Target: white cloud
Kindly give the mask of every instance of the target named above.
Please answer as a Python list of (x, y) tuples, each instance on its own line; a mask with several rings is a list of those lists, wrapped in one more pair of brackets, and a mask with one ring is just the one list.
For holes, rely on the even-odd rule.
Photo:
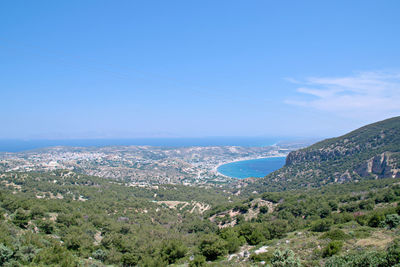
[(296, 105), (334, 113), (340, 115), (347, 117), (364, 117), (368, 116), (372, 119), (378, 119), (400, 115), (400, 72), (361, 72), (352, 76), (331, 78), (329, 77), (314, 77), (308, 78), (301, 82), (294, 80), (290, 80), (291, 82), (303, 85), (296, 90), (299, 94), (297, 98), (293, 99), (289, 99), (285, 101), (288, 104)]

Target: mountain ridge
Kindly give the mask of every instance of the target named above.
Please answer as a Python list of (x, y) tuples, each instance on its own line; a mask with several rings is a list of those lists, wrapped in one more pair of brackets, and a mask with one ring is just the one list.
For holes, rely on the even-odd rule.
[(265, 186), (273, 190), (278, 190), (293, 189), (303, 187), (317, 187), (331, 183), (341, 183), (366, 179), (395, 178), (400, 178), (400, 116), (388, 119), (364, 126), (349, 133), (339, 137), (327, 139), (305, 148), (290, 152), (287, 157), (285, 166), (262, 179), (254, 184), (254, 186)]

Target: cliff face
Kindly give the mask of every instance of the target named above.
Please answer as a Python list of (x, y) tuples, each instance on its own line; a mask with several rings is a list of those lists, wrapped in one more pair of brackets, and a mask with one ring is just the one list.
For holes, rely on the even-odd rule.
[(367, 177), (371, 175), (377, 178), (400, 178), (400, 172), (399, 165), (393, 157), (391, 152), (386, 152), (371, 158), (363, 163), (359, 165), (357, 169), (355, 169), (355, 173), (362, 177)]
[(303, 187), (311, 187), (324, 185), (330, 183), (339, 183), (356, 180), (367, 179), (392, 178), (400, 178), (400, 117), (397, 117), (365, 126), (341, 137), (328, 139), (315, 144), (306, 148), (291, 152), (287, 157), (285, 166), (279, 170), (269, 175), (259, 182), (265, 185), (275, 188), (283, 189)]
[[(396, 159), (399, 153), (388, 152), (388, 151), (372, 157), (364, 161), (356, 166), (353, 170), (346, 169), (345, 173), (342, 174), (341, 180), (350, 180), (354, 176), (359, 176), (363, 178), (367, 178), (372, 176), (376, 178), (400, 178), (400, 172), (399, 165)], [(349, 152), (343, 153), (336, 151), (334, 152), (330, 151), (328, 152), (320, 150), (322, 151), (304, 152), (306, 151), (295, 151), (290, 153), (287, 157), (285, 166), (300, 164), (304, 164), (305, 161), (310, 161), (319, 164), (325, 161), (333, 160), (338, 157), (348, 155), (353, 153)]]

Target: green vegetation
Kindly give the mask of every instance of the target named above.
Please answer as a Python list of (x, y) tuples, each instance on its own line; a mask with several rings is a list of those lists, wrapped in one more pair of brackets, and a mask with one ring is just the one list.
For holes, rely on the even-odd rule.
[[(241, 189), (244, 193), (239, 195), (236, 188), (171, 185), (151, 185), (144, 187), (133, 187), (129, 183), (85, 175), (66, 170), (48, 173), (18, 172), (0, 173), (0, 265), (7, 266), (230, 266), (264, 265), (271, 266), (393, 266), (400, 263), (400, 186), (398, 179), (378, 177), (382, 179), (361, 179), (343, 184), (337, 183), (327, 183), (322, 187), (300, 186), (296, 189), (283, 191), (276, 187), (267, 192), (265, 187), (258, 188), (258, 193), (250, 193), (259, 183)], [(311, 151), (341, 142), (344, 138), (354, 145), (356, 133), (361, 134), (361, 140), (375, 145), (369, 148), (372, 153), (386, 151), (390, 148), (391, 153), (398, 153), (392, 141), (398, 141), (391, 131), (397, 130), (397, 119), (363, 128), (343, 137), (322, 142), (305, 151)], [(334, 160), (333, 168), (341, 169), (334, 164), (343, 163), (339, 154)], [(367, 157), (364, 150), (360, 148), (360, 161)], [(357, 154), (349, 153), (347, 161)], [(298, 186), (294, 178), (293, 189)], [(331, 163), (332, 158), (328, 157), (325, 161)], [(378, 130), (381, 139), (375, 137)], [(388, 128), (382, 131), (382, 125)]]
[[(2, 215), (0, 221), (0, 260), (3, 264), (71, 266), (90, 264), (94, 266), (112, 265), (121, 266), (155, 266), (185, 263), (199, 267), (210, 261), (217, 261), (228, 265), (228, 255), (243, 255), (243, 248), (249, 256), (234, 256), (232, 261), (257, 262), (264, 261), (274, 266), (284, 266), (335, 264), (341, 261), (351, 262), (365, 260), (371, 257), (388, 259), (385, 249), (396, 251), (398, 243), (389, 243), (399, 232), (400, 216), (397, 204), (400, 200), (400, 186), (395, 179), (370, 180), (342, 185), (329, 185), (319, 189), (301, 189), (296, 191), (267, 193), (242, 199), (222, 190), (169, 185), (156, 188), (134, 188), (118, 182), (78, 174), (68, 171), (51, 173), (5, 173), (1, 175), (0, 211)], [(199, 203), (210, 205), (211, 209), (204, 212), (192, 208)], [(260, 246), (268, 246), (267, 252), (254, 253)], [(351, 254), (361, 250), (356, 259), (352, 259)], [(193, 196), (198, 197), (190, 202), (182, 202)], [(391, 262), (396, 260), (395, 252), (391, 253)], [(184, 205), (175, 205), (175, 201), (181, 201)], [(172, 204), (167, 206), (169, 198)]]

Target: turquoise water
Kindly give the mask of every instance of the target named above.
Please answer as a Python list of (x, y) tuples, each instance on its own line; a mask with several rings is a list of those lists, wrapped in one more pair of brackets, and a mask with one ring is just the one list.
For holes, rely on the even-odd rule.
[(285, 157), (273, 157), (269, 158), (264, 158), (251, 160), (239, 161), (226, 164), (219, 166), (217, 170), (220, 173), (229, 177), (242, 179), (250, 177), (263, 177), (272, 172), (282, 167), (285, 163)]

